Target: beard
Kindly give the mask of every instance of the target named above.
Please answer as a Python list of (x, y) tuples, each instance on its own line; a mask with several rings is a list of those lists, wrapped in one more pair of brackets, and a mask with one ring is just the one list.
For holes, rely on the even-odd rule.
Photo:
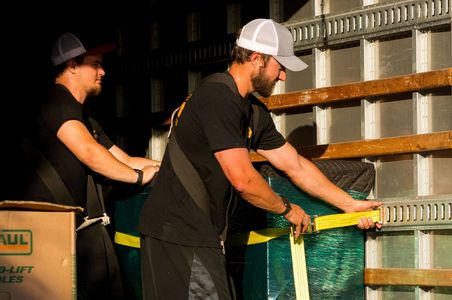
[(101, 92), (102, 88), (101, 85), (96, 85), (89, 89), (88, 93), (86, 93), (90, 96), (98, 96)]
[(272, 93), (276, 82), (265, 77), (263, 73), (264, 69), (265, 68), (261, 68), (258, 75), (252, 78), (251, 80), (254, 88), (256, 92), (258, 92), (261, 96), (265, 97), (269, 97)]

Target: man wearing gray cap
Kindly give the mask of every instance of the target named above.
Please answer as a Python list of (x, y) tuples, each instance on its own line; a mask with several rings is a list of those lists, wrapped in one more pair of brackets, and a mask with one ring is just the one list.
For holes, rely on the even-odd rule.
[(116, 181), (140, 185), (148, 184), (159, 168), (159, 162), (140, 157), (131, 157), (112, 142), (99, 125), (88, 113), (84, 105), (86, 97), (98, 95), (101, 91), (101, 85), (105, 72), (102, 66), (102, 55), (113, 50), (113, 46), (103, 46), (86, 49), (79, 39), (71, 33), (65, 33), (58, 38), (52, 49), (51, 58), (55, 73), (55, 79), (48, 98), (42, 104), (36, 115), (36, 121), (30, 131), (26, 151), (35, 150), (29, 164), (35, 167), (34, 172), (22, 173), (23, 195), (19, 198), (40, 201), (44, 201), (73, 206), (79, 206), (85, 208), (83, 216), (77, 216), (77, 291), (78, 299), (123, 299), (119, 269), (111, 240), (104, 226), (108, 224), (108, 217), (104, 214), (102, 198), (97, 196), (93, 199), (90, 195), (98, 195), (101, 191), (94, 182), (99, 178), (106, 178)]
[[(253, 166), (249, 156), (249, 150), (254, 149), (275, 167), (284, 172), (293, 183), (308, 193), (329, 203), (347, 212), (363, 211), (380, 206), (380, 202), (356, 200), (328, 180), (314, 164), (299, 155), (277, 130), (267, 108), (251, 94), (256, 92), (265, 97), (270, 96), (276, 83), (286, 79), (286, 68), (295, 71), (302, 71), (308, 66), (294, 55), (292, 36), (288, 29), (270, 19), (255, 19), (243, 27), (232, 51), (232, 62), (227, 72), (214, 74), (206, 78), (184, 103), (177, 113), (171, 129), (170, 141), (164, 156), (158, 178), (143, 208), (139, 228), (141, 233), (142, 283), (144, 299), (234, 299), (234, 289), (226, 270), (226, 264), (222, 249), (230, 201), (234, 192), (254, 206), (285, 217), (296, 229), (296, 236), (307, 230), (310, 218), (301, 207), (277, 195)], [(192, 189), (193, 181), (183, 175), (190, 164), (201, 179), (197, 187), (206, 191), (201, 193)], [(359, 221), (359, 228), (368, 229), (376, 226), (370, 219), (363, 219)], [(181, 169), (181, 155), (186, 155), (188, 163)]]

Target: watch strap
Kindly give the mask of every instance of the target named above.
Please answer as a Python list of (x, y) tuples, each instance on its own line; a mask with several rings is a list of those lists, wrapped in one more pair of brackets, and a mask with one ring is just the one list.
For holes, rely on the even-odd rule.
[(143, 182), (143, 171), (139, 169), (133, 169), (138, 175), (138, 176), (137, 180), (135, 184), (138, 185), (140, 185), (141, 186)]
[(281, 213), (280, 213), (277, 215), (283, 216), (287, 215), (290, 211), (292, 208), (290, 203), (285, 197), (281, 197), (282, 200), (285, 207), (285, 210)]

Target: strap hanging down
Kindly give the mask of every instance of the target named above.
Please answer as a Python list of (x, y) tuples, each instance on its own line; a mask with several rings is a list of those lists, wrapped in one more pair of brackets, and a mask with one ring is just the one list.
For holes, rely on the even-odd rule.
[(94, 182), (93, 176), (89, 173), (87, 181), (87, 201), (86, 205), (87, 211), (87, 215), (88, 216), (84, 217), (84, 222), (75, 230), (78, 231), (99, 221), (105, 226), (110, 224), (110, 217), (106, 214), (105, 209), (103, 195), (102, 191), (102, 187)]
[(304, 242), (304, 238), (301, 234), (298, 239), (295, 239), (294, 232), (294, 226), (291, 226), (290, 231), (290, 246), (292, 258), (292, 264), (293, 270), (296, 300), (310, 300), (308, 281), (306, 261)]

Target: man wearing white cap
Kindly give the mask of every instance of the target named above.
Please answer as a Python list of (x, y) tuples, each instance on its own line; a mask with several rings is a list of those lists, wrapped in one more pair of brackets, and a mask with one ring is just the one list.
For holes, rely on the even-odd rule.
[[(310, 218), (301, 207), (277, 195), (253, 166), (249, 156), (249, 150), (253, 149), (268, 160), (273, 166), (284, 172), (293, 183), (305, 191), (347, 212), (364, 211), (379, 206), (380, 202), (355, 200), (328, 180), (314, 164), (299, 155), (276, 129), (268, 109), (250, 94), (256, 92), (265, 97), (270, 96), (276, 83), (286, 79), (286, 68), (295, 71), (302, 71), (308, 66), (294, 55), (292, 36), (287, 28), (269, 19), (255, 19), (243, 27), (232, 52), (232, 62), (227, 72), (211, 75), (204, 80), (179, 111), (177, 122), (173, 126), (169, 145), (165, 154), (157, 180), (143, 208), (139, 228), (141, 232), (142, 282), (144, 299), (234, 299), (234, 289), (226, 270), (226, 264), (221, 241), (227, 222), (229, 200), (234, 192), (253, 205), (284, 217), (295, 226), (297, 236), (307, 230)], [(170, 149), (175, 141), (199, 175), (205, 188), (208, 199), (207, 208), (200, 205), (195, 193), (182, 181), (177, 158)], [(359, 221), (359, 228), (368, 229), (376, 226), (371, 220), (363, 219)]]

